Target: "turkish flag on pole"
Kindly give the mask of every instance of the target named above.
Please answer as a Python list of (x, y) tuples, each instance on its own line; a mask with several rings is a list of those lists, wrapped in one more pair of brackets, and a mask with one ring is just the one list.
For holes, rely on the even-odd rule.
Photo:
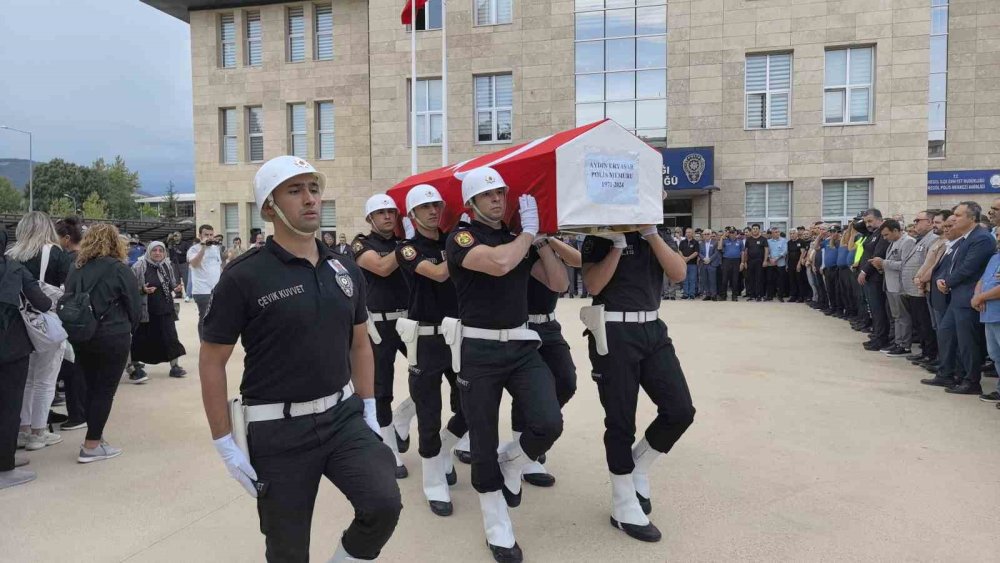
[[(405, 25), (409, 25), (413, 23), (411, 17), (413, 8), (412, 4), (414, 0), (407, 0), (406, 4), (401, 14), (401, 22)], [(424, 7), (428, 0), (416, 0), (416, 10), (420, 10)]]

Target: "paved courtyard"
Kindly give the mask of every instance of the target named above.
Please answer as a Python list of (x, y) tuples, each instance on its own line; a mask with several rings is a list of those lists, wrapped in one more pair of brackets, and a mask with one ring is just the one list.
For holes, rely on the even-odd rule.
[[(603, 414), (592, 382), (578, 311), (583, 301), (563, 299), (557, 308), (579, 372), (579, 392), (564, 410), (565, 432), (548, 456), (548, 468), (559, 480), (553, 489), (526, 486), (522, 506), (511, 511), (517, 537), (528, 561), (707, 561), (740, 560), (799, 561), (865, 560), (984, 561), (996, 559), (1000, 412), (972, 397), (955, 397), (917, 383), (922, 374), (905, 361), (862, 351), (860, 334), (799, 304), (668, 302), (662, 308), (678, 350), (698, 412), (694, 424), (668, 457), (660, 459), (653, 472), (654, 521), (664, 534), (660, 544), (642, 544), (609, 527), (610, 491), (602, 444)], [(184, 303), (180, 331), (189, 355), (181, 361), (191, 374), (184, 380), (170, 380), (165, 366), (152, 366), (148, 385), (121, 385), (107, 430), (108, 440), (126, 450), (121, 458), (85, 466), (74, 462), (83, 431), (65, 432), (63, 444), (27, 454), (40, 477), (32, 484), (0, 492), (0, 561), (242, 562), (263, 560), (263, 538), (258, 532), (254, 502), (230, 479), (211, 444), (202, 409), (197, 374), (196, 308)], [(399, 482), (405, 506), (398, 529), (379, 560), (403, 562), (488, 561), (477, 498), (469, 482), (469, 467), (457, 462), (459, 483), (451, 490), (456, 514), (446, 519), (432, 515), (423, 500), (416, 446), (403, 456), (411, 476)], [(327, 560), (352, 514), (342, 496), (327, 482), (318, 497), (311, 547), (314, 562)], [(239, 352), (230, 363), (230, 388), (236, 390), (243, 358)], [(642, 397), (639, 410), (640, 428), (653, 419), (655, 407)], [(405, 377), (397, 377), (397, 397), (407, 396)], [(396, 374), (405, 374), (403, 359), (398, 360)]]

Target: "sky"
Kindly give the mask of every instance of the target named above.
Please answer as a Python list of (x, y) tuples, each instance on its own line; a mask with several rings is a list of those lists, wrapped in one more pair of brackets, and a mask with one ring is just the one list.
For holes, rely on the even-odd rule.
[[(161, 194), (172, 179), (178, 192), (194, 192), (192, 101), (189, 25), (135, 0), (0, 0), (0, 124), (33, 132), (33, 155), (35, 162), (59, 158), (87, 166), (100, 156), (109, 161), (120, 154), (131, 169), (139, 172), (143, 191)], [(0, 158), (28, 158), (27, 136), (0, 129)]]

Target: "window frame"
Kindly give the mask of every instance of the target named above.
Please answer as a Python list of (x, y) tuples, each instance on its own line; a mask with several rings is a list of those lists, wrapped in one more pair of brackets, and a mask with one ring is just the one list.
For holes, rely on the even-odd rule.
[[(313, 7), (313, 33), (314, 37), (313, 41), (314, 49), (313, 59), (317, 61), (330, 61), (335, 60), (336, 53), (334, 45), (334, 32), (335, 24), (333, 14), (333, 6), (331, 2), (324, 4), (315, 4)], [(320, 9), (329, 9), (330, 32), (320, 32), (319, 27)], [(320, 56), (320, 38), (328, 35), (330, 39), (330, 56), (325, 58)]]
[[(443, 137), (441, 142), (434, 143), (430, 141), (431, 134), (430, 125), (432, 116), (439, 115), (442, 117), (442, 128), (444, 125), (444, 107), (438, 110), (423, 110), (417, 109), (417, 147), (441, 147), (443, 144)], [(412, 104), (415, 101), (416, 95), (408, 95), (407, 102), (407, 146), (411, 146), (412, 140), (412, 128), (413, 126), (411, 117), (413, 110)], [(441, 77), (428, 76), (430, 77), (417, 77), (417, 85), (418, 89), (424, 82), (425, 92), (425, 99), (430, 101), (430, 83), (435, 81), (438, 82), (443, 92), (443, 81)], [(422, 122), (427, 135), (427, 143), (421, 141), (420, 135)], [(412, 86), (412, 79), (407, 77), (407, 83), (408, 91)], [(430, 105), (428, 102), (428, 109)]]
[[(489, 14), (488, 18), (490, 21), (486, 23), (478, 22), (477, 0), (472, 0), (473, 27), (490, 27), (500, 25), (509, 25), (513, 23), (514, 0), (486, 0), (489, 4)], [(507, 2), (510, 6), (510, 21), (501, 22), (497, 21), (499, 16), (499, 2)]]
[[(424, 8), (417, 9), (415, 14), (419, 16), (421, 11), (425, 11), (424, 20), (425, 29), (416, 29), (417, 32), (434, 31), (441, 31), (444, 23), (443, 18), (442, 19), (442, 27), (434, 28), (426, 28), (427, 22), (426, 12), (427, 6), (436, 0), (428, 0)], [(406, 33), (409, 33), (413, 31), (415, 27), (416, 21), (411, 24), (404, 25)], [(445, 0), (438, 0), (436, 5), (441, 7), (441, 2)], [(444, 14), (443, 6), (442, 8), (442, 14)]]
[[(240, 229), (239, 204), (235, 202), (226, 202), (221, 204), (223, 225), (224, 242), (227, 247), (231, 247), (233, 243), (233, 239), (239, 237)], [(229, 224), (228, 216), (231, 209), (235, 210), (236, 218), (236, 225)]]
[[(316, 160), (334, 160), (336, 153), (335, 119), (336, 105), (332, 100), (320, 100), (314, 102), (315, 112), (316, 148)], [(333, 112), (332, 126), (331, 129), (322, 129), (322, 123), (321, 114), (322, 106), (329, 104), (331, 112)], [(323, 142), (322, 141), (323, 135), (331, 135), (332, 154), (328, 156), (323, 156), (322, 153)]]
[[(473, 102), (473, 127), (476, 145), (512, 144), (513, 140), (514, 118), (513, 102), (515, 89), (512, 72), (497, 72), (499, 73), (479, 74), (473, 75), (473, 86), (472, 90)], [(497, 76), (511, 76), (511, 106), (497, 106), (497, 95), (496, 80)], [(491, 104), (489, 109), (481, 109), (477, 106), (476, 81), (481, 78), (490, 78)], [(489, 111), (492, 122), (491, 140), (485, 141), (479, 140), (479, 114)], [(505, 111), (510, 112), (510, 126), (511, 130), (509, 139), (499, 139), (499, 125), (497, 117), (499, 113)]]
[[(929, 52), (930, 62), (929, 82), (933, 83), (936, 77), (940, 76), (944, 83), (943, 99), (939, 100), (932, 99), (934, 89), (930, 89), (928, 101), (928, 160), (941, 160), (947, 158), (947, 124), (949, 68), (948, 54), (950, 49), (950, 0), (939, 0), (931, 2), (931, 27), (929, 40), (931, 48)], [(933, 47), (935, 38), (943, 38), (944, 52), (943, 70), (938, 72), (934, 71)], [(939, 130), (931, 127), (931, 118), (937, 105), (941, 108), (942, 126)], [(944, 12), (944, 30), (935, 31), (934, 25), (935, 12)], [(932, 152), (936, 146), (939, 152)]]
[[(792, 115), (794, 64), (794, 52), (787, 51), (785, 52), (761, 53), (747, 53), (745, 57), (744, 78), (744, 130), (751, 131), (777, 129), (792, 129)], [(788, 88), (771, 88), (771, 61), (773, 56), (789, 56), (789, 71)], [(749, 67), (749, 61), (750, 57), (765, 57), (765, 90), (748, 90), (747, 74)], [(749, 96), (764, 94), (765, 117), (762, 127), (751, 127), (749, 123)], [(786, 125), (771, 125), (772, 113), (772, 95), (786, 94), (788, 99), (787, 118)]]
[[(772, 222), (782, 222), (786, 224), (785, 232), (792, 223), (793, 213), (793, 181), (766, 181), (764, 182), (747, 182), (744, 186), (744, 218), (747, 225), (758, 223), (762, 226), (762, 230), (770, 229)], [(748, 216), (746, 201), (751, 187), (764, 186), (764, 217)], [(770, 195), (772, 186), (781, 186), (787, 189), (787, 196), (788, 206), (785, 215), (775, 216), (771, 216), (770, 201)]]
[[(264, 146), (264, 142), (263, 107), (259, 105), (255, 106), (246, 106), (244, 114), (245, 118), (246, 144), (246, 162), (253, 163), (260, 163), (266, 160), (264, 156), (265, 151)], [(259, 110), (260, 113), (258, 122), (260, 129), (258, 133), (253, 133), (251, 128), (253, 121), (251, 117), (252, 110)], [(261, 157), (258, 161), (253, 159), (253, 139), (259, 139), (260, 145)]]
[[(287, 103), (287, 142), (288, 154), (303, 159), (309, 158), (308, 127), (308, 108), (305, 102)], [(303, 129), (299, 131), (294, 130), (294, 112), (297, 107), (303, 108)], [(304, 154), (297, 154), (295, 151), (295, 139), (301, 137), (304, 144), (303, 150)]]
[[(235, 165), (240, 163), (239, 158), (238, 144), (239, 132), (238, 123), (236, 123), (236, 117), (238, 113), (236, 107), (225, 107), (219, 109), (220, 157), (220, 163), (224, 165)], [(228, 152), (227, 148), (230, 141), (234, 144), (233, 148), (234, 160), (230, 161), (226, 159)], [(233, 123), (232, 131), (237, 131), (233, 134), (227, 134), (231, 120)]]
[[(286, 54), (286, 63), (293, 64), (304, 62), (307, 60), (306, 51), (306, 43), (305, 12), (303, 5), (291, 6), (286, 8), (285, 13), (286, 24), (285, 26), (286, 38), (285, 42)], [(302, 41), (302, 58), (298, 60), (293, 60), (293, 41), (297, 39)], [(302, 21), (302, 29), (301, 33), (294, 33), (292, 29), (293, 17), (299, 17)]]
[[(821, 179), (820, 216), (822, 221), (827, 222), (831, 222), (836, 221), (843, 225), (853, 220), (856, 213), (848, 213), (847, 204), (847, 182), (867, 181), (868, 187), (868, 197), (867, 202), (863, 210), (871, 208), (872, 204), (874, 180), (873, 178), (845, 178), (841, 179), (833, 178)], [(825, 215), (823, 207), (827, 185), (831, 183), (839, 183), (843, 189), (840, 210), (842, 215)]]
[[(824, 50), (823, 118), (823, 126), (835, 127), (875, 125), (875, 85), (877, 81), (877, 72), (876, 45), (858, 45), (856, 46), (849, 46), (828, 48)], [(863, 84), (852, 84), (850, 80), (852, 52), (870, 48), (871, 54), (870, 82)], [(826, 85), (825, 71), (827, 63), (827, 56), (834, 51), (846, 51), (845, 72), (845, 84)], [(867, 89), (869, 93), (868, 102), (868, 119), (864, 121), (850, 121), (851, 91)], [(827, 122), (827, 103), (826, 99), (827, 93), (833, 91), (844, 91), (844, 102), (841, 117), (844, 121), (838, 122)]]
[[(248, 67), (257, 68), (263, 66), (263, 26), (260, 11), (248, 11), (244, 12), (244, 28), (245, 38), (244, 42), (245, 56), (244, 64)], [(258, 25), (258, 33), (257, 37), (252, 37), (250, 28), (251, 20), (251, 16), (256, 16), (256, 21)], [(253, 44), (258, 45), (259, 57), (258, 62), (254, 63), (252, 60)]]
[[(218, 67), (222, 69), (233, 69), (238, 67), (237, 54), (236, 49), (237, 33), (235, 21), (235, 13), (230, 12), (219, 14), (218, 25), (218, 37), (219, 45), (217, 53), (218, 59)], [(226, 49), (228, 45), (232, 50), (232, 65), (226, 65)], [(224, 26), (228, 23), (232, 26), (231, 39), (226, 40)]]

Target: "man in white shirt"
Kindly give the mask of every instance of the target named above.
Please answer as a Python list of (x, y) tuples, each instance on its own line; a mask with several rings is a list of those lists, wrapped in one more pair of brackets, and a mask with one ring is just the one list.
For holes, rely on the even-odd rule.
[(189, 274), (192, 280), (192, 295), (197, 305), (199, 314), (198, 328), (199, 338), (201, 338), (204, 318), (207, 313), (213, 289), (218, 282), (221, 274), (222, 264), (222, 258), (221, 247), (215, 236), (213, 227), (204, 223), (198, 228), (199, 241), (190, 248), (187, 253), (187, 261), (189, 265)]

